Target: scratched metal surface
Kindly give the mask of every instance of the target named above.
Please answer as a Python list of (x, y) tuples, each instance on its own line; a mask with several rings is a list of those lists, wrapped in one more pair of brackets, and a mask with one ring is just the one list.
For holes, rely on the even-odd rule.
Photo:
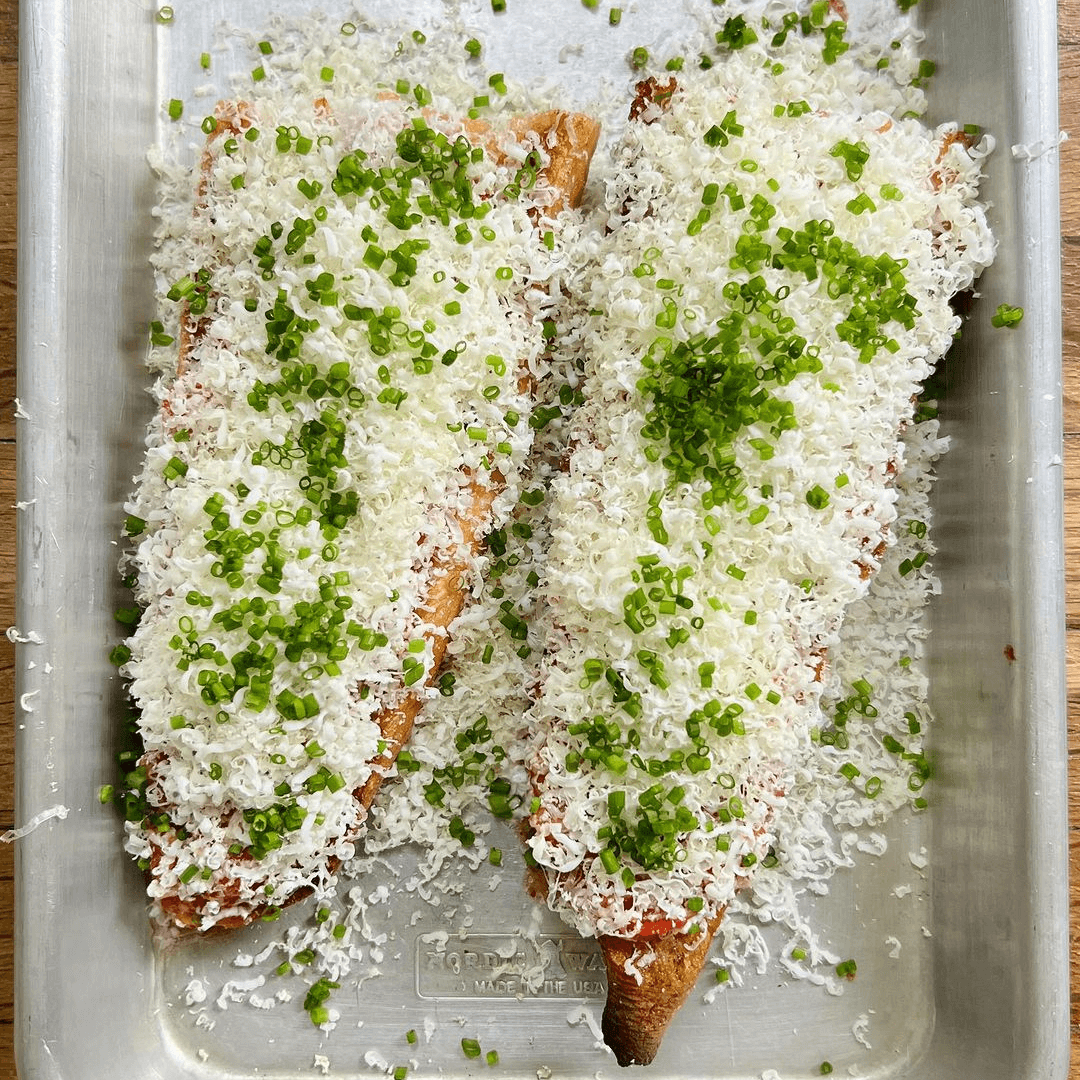
[[(114, 545), (149, 410), (140, 356), (153, 301), (147, 266), (153, 185), (144, 154), (162, 135), (161, 103), (206, 82), (195, 61), (219, 19), (257, 31), (267, 18), (263, 0), (174, 0), (175, 24), (161, 28), (149, 0), (41, 0), (21, 7), (19, 396), (27, 418), (20, 421), (19, 634), (18, 796), (20, 822), (54, 805), (69, 809), (19, 841), (16, 1025), (21, 1078), (311, 1076), (316, 1054), (326, 1054), (336, 1077), (371, 1075), (381, 1059), (423, 1074), (587, 1077), (616, 1071), (584, 1019), (599, 1016), (603, 975), (596, 951), (505, 884), (494, 894), (473, 874), (438, 908), (397, 891), (368, 909), (372, 932), (387, 935), (379, 952), (355, 969), (341, 1000), (343, 1022), (326, 1039), (297, 1007), (224, 1006), (223, 986), (252, 974), (233, 962), (281, 934), (280, 924), (161, 952), (150, 944), (139, 876), (121, 851), (118, 821), (96, 798), (108, 777), (122, 697), (104, 650), (118, 598)], [(852, 943), (860, 976), (842, 998), (768, 973), (706, 1006), (702, 987), (679, 1017), (651, 1071), (662, 1077), (812, 1076), (828, 1058), (839, 1075), (1003, 1078), (1064, 1076), (1067, 1062), (1065, 775), (1060, 443), (1060, 350), (1056, 155), (1013, 156), (1012, 144), (1050, 145), (1057, 135), (1054, 3), (923, 0), (918, 12), (937, 71), (934, 112), (981, 124), (1000, 139), (987, 189), (1002, 255), (982, 282), (983, 304), (1016, 303), (1027, 311), (1019, 331), (1004, 335), (973, 324), (949, 366), (944, 421), (955, 447), (943, 464), (937, 498), (944, 598), (936, 608), (932, 658), (938, 795), (921, 822), (900, 815), (889, 828), (890, 852), (839, 875), (812, 914), (825, 939)], [(661, 50), (707, 0), (629, 5), (618, 30), (575, 0), (510, 1), (507, 15), (495, 18), (486, 0), (465, 0), (454, 9), (490, 41), (490, 61), (524, 80), (555, 77), (575, 105), (587, 106), (602, 82), (625, 85), (627, 49), (646, 42)], [(366, 10), (423, 23), (446, 15), (441, 0), (376, 1)], [(467, 1062), (459, 1050), (462, 1034), (500, 1050), (498, 1069)], [(926, 845), (929, 863), (904, 904), (891, 891), (913, 877), (909, 853)], [(542, 956), (550, 966), (538, 993), (524, 995), (517, 973)], [(847, 0), (855, 22), (870, 24), (893, 0)], [(386, 882), (409, 876), (415, 856), (405, 851), (388, 868)], [(871, 1047), (856, 1042), (851, 1027), (861, 1014), (872, 1017)], [(427, 1021), (434, 1033), (410, 1049), (403, 1034)], [(187, 1001), (193, 976), (212, 989), (206, 1002)], [(353, 17), (352, 5), (325, 0), (330, 19)], [(280, 0), (275, 11), (307, 13), (311, 3)], [(907, 942), (898, 960), (888, 957), (889, 934)], [(508, 856), (503, 878), (518, 881), (522, 865)], [(539, 918), (536, 945), (516, 933)], [(518, 847), (509, 833), (494, 841), (509, 853)], [(382, 975), (354, 985), (370, 966)]]

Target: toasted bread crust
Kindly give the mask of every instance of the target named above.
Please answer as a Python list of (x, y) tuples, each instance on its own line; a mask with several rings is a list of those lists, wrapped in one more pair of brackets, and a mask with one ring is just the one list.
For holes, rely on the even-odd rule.
[(602, 1018), (602, 1031), (620, 1066), (647, 1065), (653, 1061), (672, 1018), (686, 1001), (708, 957), (711, 943), (723, 916), (723, 910), (694, 934), (673, 932), (644, 941), (601, 935), (600, 942), (608, 979), (608, 994)]

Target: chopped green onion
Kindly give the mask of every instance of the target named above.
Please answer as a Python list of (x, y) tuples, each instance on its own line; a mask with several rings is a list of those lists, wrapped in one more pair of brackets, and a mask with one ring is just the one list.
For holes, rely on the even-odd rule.
[(1024, 312), (1022, 307), (1015, 307), (1002, 302), (991, 319), (992, 325), (996, 328), (1015, 328), (1022, 320)]
[(183, 113), (183, 102), (178, 99), (171, 99), (168, 104), (167, 109), (170, 119), (175, 121), (180, 119)]
[[(329, 998), (333, 989), (339, 988), (339, 983), (325, 978), (321, 978), (309, 988), (304, 1001), (304, 1008), (308, 1012), (313, 1024), (317, 1026), (329, 1022), (330, 1015), (324, 1004)], [(335, 928), (335, 937), (338, 929), (344, 930), (343, 926)]]
[(843, 159), (847, 178), (854, 182), (859, 180), (862, 175), (865, 164), (869, 160), (870, 152), (869, 147), (861, 141), (852, 144), (842, 139), (832, 147), (830, 151), (831, 156)]
[(877, 210), (876, 205), (870, 197), (864, 191), (846, 204), (846, 209), (855, 215), (859, 215), (866, 211), (873, 212)]
[(172, 456), (166, 464), (163, 470), (163, 474), (166, 479), (173, 480), (181, 478), (185, 476), (188, 470), (188, 464), (176, 456)]

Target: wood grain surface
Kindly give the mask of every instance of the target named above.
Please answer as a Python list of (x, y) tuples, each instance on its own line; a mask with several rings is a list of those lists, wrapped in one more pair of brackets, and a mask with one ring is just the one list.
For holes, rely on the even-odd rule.
[[(1067, 575), (1066, 594), (1068, 660), (1069, 833), (1071, 891), (1070, 947), (1073, 975), (1070, 1006), (1073, 1050), (1070, 1080), (1080, 1080), (1080, 0), (1058, 0), (1061, 127), (1074, 135), (1062, 148), (1063, 331)], [(0, 0), (0, 629), (13, 625), (15, 588), (15, 432), (14, 409), (16, 352), (16, 195), (18, 0)], [(0, 1078), (16, 1076), (13, 1048), (14, 1014), (13, 991), (13, 859), (10, 845), (0, 844)], [(14, 649), (0, 634), (0, 832), (14, 824)]]
[[(0, 0), (0, 631), (14, 623), (15, 570), (15, 431), (14, 408), (16, 356), (16, 268), (17, 60), (17, 22), (18, 0)], [(0, 843), (0, 1077), (16, 1077), (14, 1057), (13, 951), (14, 897), (12, 846)], [(0, 634), (0, 832), (14, 824), (14, 646)]]

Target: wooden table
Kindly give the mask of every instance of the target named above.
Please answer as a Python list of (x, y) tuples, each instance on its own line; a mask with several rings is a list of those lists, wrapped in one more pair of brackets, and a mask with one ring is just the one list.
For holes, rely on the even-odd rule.
[[(1075, 138), (1062, 148), (1062, 218), (1064, 305), (1065, 452), (1067, 583), (1067, 635), (1069, 672), (1070, 825), (1072, 998), (1071, 1003), (1073, 1061), (1069, 1080), (1080, 1080), (1080, 0), (1059, 0), (1059, 34), (1061, 126)], [(0, 0), (0, 630), (15, 623), (15, 422), (16, 194), (17, 60), (18, 0)], [(13, 859), (10, 845), (0, 845), (0, 1077), (14, 1077), (13, 932)], [(14, 703), (14, 647), (0, 635), (0, 832), (13, 825)]]
[[(16, 253), (17, 18), (18, 0), (0, 0), (0, 148), (0, 258), (0, 630), (14, 624), (15, 583), (15, 476), (16, 468), (14, 402), (15, 391)], [(15, 1077), (13, 1045), (13, 911), (14, 901), (13, 856), (10, 845), (0, 845), (0, 1077)], [(12, 825), (14, 810), (14, 648), (5, 637), (0, 637), (0, 831)]]

